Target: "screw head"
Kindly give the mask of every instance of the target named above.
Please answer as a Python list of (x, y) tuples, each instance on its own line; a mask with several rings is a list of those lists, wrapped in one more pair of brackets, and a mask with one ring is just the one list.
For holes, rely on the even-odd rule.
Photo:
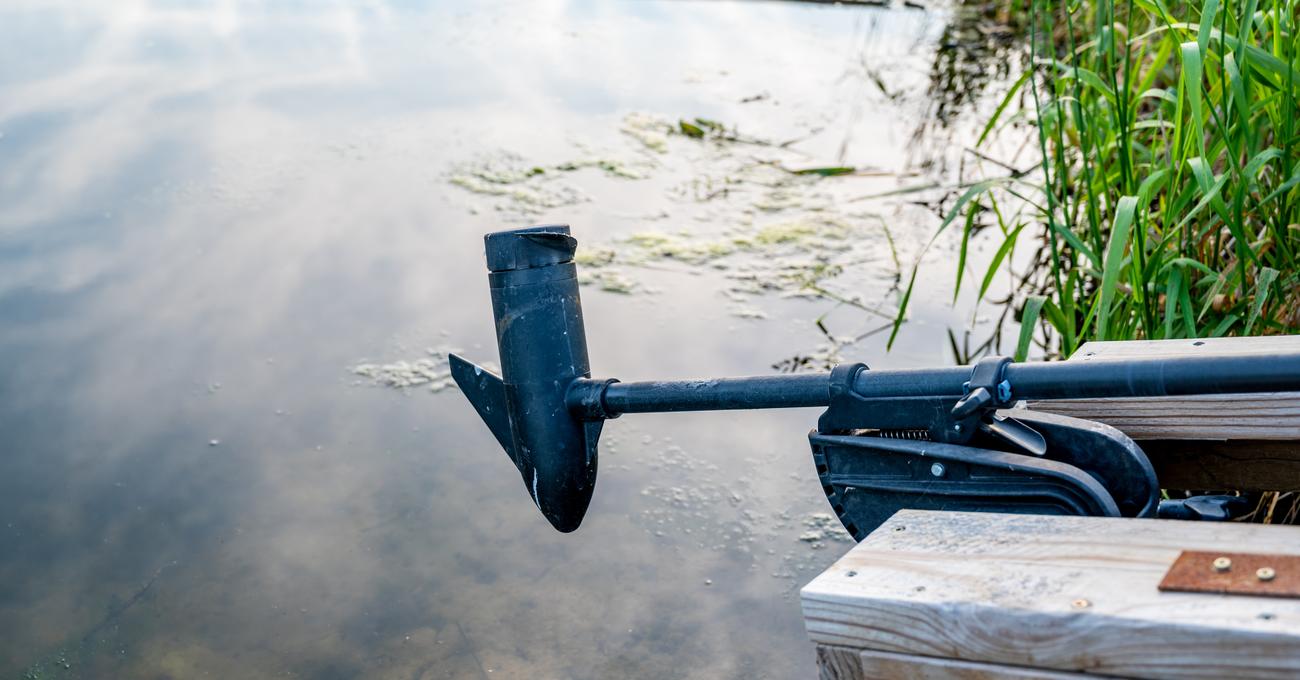
[(931, 475), (935, 477), (943, 477), (946, 472), (945, 466), (941, 463), (936, 462), (931, 465), (930, 470)]
[(962, 432), (963, 429), (961, 423), (956, 423), (958, 424), (954, 424), (953, 428), (954, 432)]
[(1083, 598), (1075, 599), (1071, 604), (1071, 606), (1076, 609), (1084, 609), (1090, 607), (1092, 603), (1088, 600)]
[(1230, 570), (1232, 565), (1231, 559), (1225, 556), (1222, 556), (1215, 559), (1212, 564), (1212, 568), (1217, 572), (1226, 572)]
[(1275, 578), (1276, 574), (1275, 570), (1273, 568), (1265, 566), (1256, 570), (1256, 577), (1261, 581), (1271, 581)]

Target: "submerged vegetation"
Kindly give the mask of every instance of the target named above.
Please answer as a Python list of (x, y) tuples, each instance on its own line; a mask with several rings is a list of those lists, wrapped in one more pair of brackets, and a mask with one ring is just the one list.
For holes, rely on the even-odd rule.
[[(1036, 132), (1041, 165), (973, 184), (960, 196), (939, 229), (962, 225), (957, 288), (973, 277), (982, 298), (1001, 272), (1010, 277), (1012, 293), (999, 302), (1017, 308), (1023, 322), (1016, 355), (1023, 359), (1035, 342), (1047, 356), (1067, 356), (1087, 340), (1149, 339), (1280, 333), (1300, 328), (1300, 125), (1296, 122), (1300, 49), (1296, 0), (1208, 0), (1202, 5), (1161, 0), (1011, 1), (1006, 15), (1029, 26), (1029, 66), (991, 116), (979, 140), (982, 146), (1006, 126), (1028, 122)], [(966, 272), (971, 234), (991, 225), (1001, 232), (1001, 244), (984, 272)], [(1021, 235), (1042, 234), (1031, 255), (1015, 254)], [(902, 322), (911, 288), (907, 286), (896, 322)]]
[[(669, 270), (717, 276), (731, 316), (747, 320), (766, 319), (769, 312), (754, 305), (762, 297), (804, 297), (856, 308), (872, 317), (868, 328), (834, 334), (820, 321), (816, 324), (828, 344), (775, 366), (788, 371), (818, 368), (834, 362), (837, 350), (868, 335), (889, 330), (893, 309), (879, 310), (865, 288), (890, 289), (901, 279), (898, 250), (885, 220), (877, 213), (859, 206), (846, 179), (879, 177), (883, 172), (867, 167), (813, 164), (808, 154), (791, 148), (817, 131), (804, 131), (783, 142), (767, 139), (701, 116), (672, 118), (632, 112), (623, 118), (615, 136), (625, 142), (599, 154), (585, 153), (580, 160), (538, 165), (510, 153), (487, 156), (452, 169), (448, 183), (488, 199), (497, 213), (533, 218), (552, 208), (589, 200), (567, 177), (578, 170), (598, 170), (615, 181), (633, 181), (659, 190), (666, 206), (653, 214), (623, 216), (634, 228), (583, 244), (577, 255), (580, 283), (609, 293), (648, 296), (658, 291), (649, 283), (650, 271)], [(397, 381), (357, 372), (379, 382), (403, 382), (408, 368), (439, 386), (441, 376), (424, 376), (422, 365), (394, 365)]]

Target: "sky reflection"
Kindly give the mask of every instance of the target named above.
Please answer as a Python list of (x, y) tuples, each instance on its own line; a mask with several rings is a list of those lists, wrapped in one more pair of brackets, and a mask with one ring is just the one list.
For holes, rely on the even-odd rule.
[[(811, 163), (848, 163), (880, 170), (834, 189), (850, 196), (915, 182), (908, 142), (925, 110), (930, 48), (948, 18), (945, 12), (748, 2), (338, 3), (39, 2), (7, 2), (0, 12), (0, 391), (0, 676), (38, 668), (48, 677), (519, 677), (790, 677), (813, 672), (794, 592), (847, 546), (799, 542), (809, 515), (825, 511), (804, 439), (814, 413), (648, 416), (608, 427), (600, 483), (585, 527), (570, 537), (552, 533), (522, 493), (514, 470), (460, 395), (359, 387), (346, 369), (360, 360), (420, 357), (426, 347), (456, 347), (483, 361), (494, 354), (480, 234), (513, 225), (485, 199), (448, 184), (451, 167), (503, 151), (542, 165), (572, 158), (579, 147), (634, 157), (620, 123), (632, 112), (725, 120), (756, 136), (781, 140), (823, 129), (796, 147)], [(762, 298), (766, 321), (731, 318), (718, 272), (642, 271), (657, 294), (630, 296), (583, 290), (592, 357), (597, 372), (628, 377), (757, 373), (824, 340), (813, 321), (823, 315), (851, 333), (869, 325), (859, 312), (816, 300)], [(668, 213), (672, 228), (707, 231), (727, 214), (665, 195), (711, 161), (702, 153), (661, 158), (655, 177), (624, 181), (585, 171), (572, 179), (590, 200), (541, 213), (539, 221), (568, 221), (583, 242), (602, 243), (648, 228), (646, 216)], [(853, 357), (894, 366), (950, 362), (942, 329), (971, 311), (947, 306), (947, 282), (936, 276), (893, 354), (877, 336), (852, 348)], [(877, 201), (859, 209), (891, 224), (904, 256), (915, 254), (937, 221), (924, 207)], [(890, 278), (874, 265), (846, 280), (871, 296), (892, 296)], [(867, 66), (884, 74), (897, 97), (887, 97), (862, 74)]]

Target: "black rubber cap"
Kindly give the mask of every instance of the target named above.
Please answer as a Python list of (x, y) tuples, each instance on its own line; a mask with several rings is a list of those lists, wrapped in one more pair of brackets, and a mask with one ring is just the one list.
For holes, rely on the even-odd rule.
[(577, 240), (571, 236), (568, 225), (545, 225), (491, 233), (484, 236), (487, 265), (490, 272), (500, 272), (556, 265), (572, 261), (576, 250)]

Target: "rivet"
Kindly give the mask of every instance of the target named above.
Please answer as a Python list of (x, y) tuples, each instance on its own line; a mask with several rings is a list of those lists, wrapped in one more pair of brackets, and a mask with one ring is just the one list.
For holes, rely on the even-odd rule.
[(941, 463), (936, 462), (931, 465), (930, 470), (932, 476), (937, 477), (944, 477), (946, 470), (945, 466)]
[(1081, 598), (1074, 600), (1071, 604), (1071, 606), (1076, 609), (1083, 609), (1087, 608), (1091, 606), (1091, 602), (1086, 599)]
[(1261, 581), (1270, 581), (1274, 579), (1276, 575), (1275, 569), (1266, 566), (1264, 567), (1260, 567), (1256, 572), (1256, 577)]
[(1217, 572), (1225, 572), (1230, 570), (1232, 565), (1231, 559), (1225, 556), (1222, 556), (1215, 559), (1212, 564), (1212, 568)]

